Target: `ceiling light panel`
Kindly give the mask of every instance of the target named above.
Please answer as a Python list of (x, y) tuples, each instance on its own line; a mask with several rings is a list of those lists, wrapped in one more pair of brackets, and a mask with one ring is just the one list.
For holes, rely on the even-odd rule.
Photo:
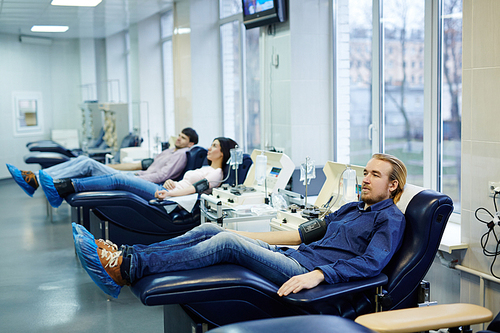
[(68, 26), (64, 26), (44, 25), (33, 25), (31, 29), (32, 32), (66, 32), (69, 28)]
[(94, 7), (98, 5), (102, 0), (52, 0), (51, 5), (58, 6), (70, 6), (89, 7)]

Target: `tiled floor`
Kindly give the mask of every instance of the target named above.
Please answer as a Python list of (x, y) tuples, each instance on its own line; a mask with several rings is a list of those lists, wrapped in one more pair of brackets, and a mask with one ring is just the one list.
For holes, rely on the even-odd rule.
[(31, 199), (11, 179), (0, 180), (0, 290), (0, 332), (163, 332), (163, 311), (161, 307), (146, 307), (125, 287), (117, 299), (109, 299), (93, 282), (81, 266), (75, 255), (72, 236), (69, 206), (65, 203), (54, 212), (52, 223), (47, 216), (45, 198), (40, 188)]

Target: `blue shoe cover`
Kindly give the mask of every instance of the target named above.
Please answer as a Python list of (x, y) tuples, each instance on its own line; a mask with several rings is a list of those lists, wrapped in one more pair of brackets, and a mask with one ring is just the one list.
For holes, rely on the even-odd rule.
[(73, 236), (74, 237), (77, 235), (81, 235), (81, 236), (89, 238), (93, 240), (95, 240), (94, 236), (82, 225), (72, 222)]
[(112, 297), (117, 298), (122, 287), (115, 283), (111, 277), (107, 273), (101, 263), (97, 251), (97, 246), (94, 240), (78, 234), (74, 236), (74, 240), (76, 252), (83, 267), (97, 286), (104, 292)]
[(7, 167), (10, 173), (15, 181), (26, 193), (27, 194), (32, 197), (35, 191), (35, 189), (24, 180), (19, 169), (12, 165), (8, 164), (6, 164)]
[(54, 185), (54, 183), (52, 177), (42, 170), (39, 171), (39, 176), (40, 184), (48, 200), (48, 201), (52, 207), (56, 208), (60, 206), (63, 200), (59, 195)]

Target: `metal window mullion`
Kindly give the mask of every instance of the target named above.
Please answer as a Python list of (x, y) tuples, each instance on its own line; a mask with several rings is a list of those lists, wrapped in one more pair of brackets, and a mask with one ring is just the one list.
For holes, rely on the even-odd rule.
[(338, 133), (338, 125), (337, 121), (338, 117), (337, 115), (338, 111), (338, 81), (337, 74), (338, 76), (337, 63), (337, 43), (339, 40), (337, 34), (338, 14), (337, 10), (338, 6), (338, 0), (333, 0), (332, 3), (331, 19), (332, 25), (332, 50), (331, 48), (332, 56), (331, 74), (332, 80), (332, 121), (331, 125), (332, 129), (332, 143), (333, 151), (332, 153), (333, 161), (338, 161), (338, 149), (337, 145), (339, 144)]
[(425, 28), (424, 51), (424, 133), (423, 137), (424, 155), (424, 187), (431, 188), (437, 190), (441, 189), (439, 178), (441, 173), (441, 160), (440, 156), (442, 151), (441, 128), (441, 111), (440, 107), (441, 91), (441, 26), (440, 22), (441, 0), (432, 0), (425, 3)]
[(241, 131), (243, 138), (240, 142), (240, 146), (246, 151), (248, 150), (248, 110), (247, 79), (246, 62), (246, 30), (241, 22), (239, 25), (240, 33), (240, 41), (241, 39), (240, 48), (240, 87), (241, 87), (240, 100), (241, 100), (240, 107), (242, 115), (241, 120)]
[(229, 23), (235, 21), (239, 21), (241, 24), (243, 21), (243, 14), (241, 13), (237, 13), (239, 14), (234, 14), (230, 16), (224, 17), (226, 18), (219, 19), (219, 26), (221, 26), (227, 23)]
[(385, 142), (384, 105), (384, 89), (385, 83), (383, 67), (383, 62), (384, 56), (383, 52), (384, 38), (384, 32), (382, 20), (383, 8), (382, 0), (373, 0), (373, 17), (372, 54), (372, 137), (372, 153), (384, 152), (385, 148)]

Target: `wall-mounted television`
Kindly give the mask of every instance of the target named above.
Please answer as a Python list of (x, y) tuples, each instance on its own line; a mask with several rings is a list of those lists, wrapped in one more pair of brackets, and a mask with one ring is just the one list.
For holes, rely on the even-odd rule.
[(285, 4), (286, 0), (242, 0), (243, 10), (243, 20), (246, 28), (248, 29), (278, 22), (284, 22), (286, 19), (286, 11)]

